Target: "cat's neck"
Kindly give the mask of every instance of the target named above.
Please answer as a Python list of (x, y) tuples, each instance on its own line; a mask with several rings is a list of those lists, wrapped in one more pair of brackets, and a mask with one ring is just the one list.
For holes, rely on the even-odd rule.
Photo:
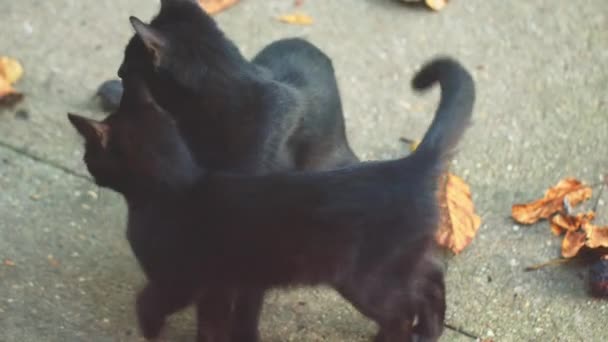
[(188, 169), (173, 168), (172, 170), (165, 170), (157, 175), (154, 179), (143, 180), (140, 182), (134, 182), (127, 188), (121, 191), (129, 206), (138, 207), (145, 206), (155, 203), (176, 203), (187, 197), (192, 193), (193, 189), (197, 189), (207, 180), (207, 172), (193, 163)]

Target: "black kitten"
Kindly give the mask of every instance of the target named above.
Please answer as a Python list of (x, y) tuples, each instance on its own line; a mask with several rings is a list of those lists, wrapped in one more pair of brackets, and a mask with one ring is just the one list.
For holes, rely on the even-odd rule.
[(148, 26), (134, 16), (130, 18), (136, 33), (127, 46), (119, 74), (120, 78), (143, 77), (157, 102), (175, 117), (181, 131), (199, 163), (213, 169), (243, 171), (250, 174), (281, 170), (329, 169), (358, 162), (347, 142), (340, 98), (331, 60), (315, 46), (302, 39), (286, 39), (275, 42), (266, 47), (250, 62), (243, 57), (236, 46), (224, 35), (210, 16), (206, 14), (196, 0), (164, 0), (159, 13)]
[(132, 248), (150, 283), (138, 294), (137, 305), (140, 326), (146, 338), (158, 337), (167, 316), (193, 303), (198, 307), (198, 341), (230, 341), (231, 309), (220, 299), (244, 288), (267, 288), (280, 286), (325, 284), (333, 287), (365, 315), (377, 322), (380, 328), (377, 341), (412, 341), (414, 332), (422, 341), (436, 341), (442, 332), (445, 310), (445, 297), (442, 269), (433, 260), (433, 236), (438, 222), (437, 182), (445, 163), (469, 122), (474, 100), (474, 83), (467, 71), (452, 59), (436, 59), (424, 67), (412, 82), (416, 89), (425, 89), (438, 80), (442, 89), (442, 98), (434, 120), (417, 150), (408, 157), (393, 161), (366, 163), (333, 171), (289, 173), (254, 176), (218, 172), (202, 168), (195, 161), (171, 116), (156, 105), (143, 83), (131, 77), (119, 110), (100, 123), (71, 114), (70, 121), (86, 139), (85, 163), (98, 184), (120, 192), (125, 197), (129, 211), (127, 235)]

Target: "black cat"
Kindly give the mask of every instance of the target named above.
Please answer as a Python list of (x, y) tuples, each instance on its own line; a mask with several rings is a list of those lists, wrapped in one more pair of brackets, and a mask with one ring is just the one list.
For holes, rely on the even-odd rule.
[[(270, 172), (290, 170), (328, 170), (358, 162), (347, 141), (340, 96), (331, 61), (322, 51), (303, 39), (283, 39), (268, 45), (249, 62), (241, 54), (238, 49), (221, 31), (211, 17), (206, 14), (195, 0), (163, 0), (159, 13), (148, 26), (135, 17), (130, 19), (136, 33), (127, 46), (119, 74), (125, 80), (134, 77), (143, 77), (157, 102), (174, 117), (196, 160), (207, 169), (236, 171), (249, 174), (262, 174)], [(263, 299), (263, 290), (250, 288), (244, 293), (238, 294), (235, 306), (236, 325), (234, 341), (256, 341), (258, 318)], [(100, 90), (117, 98), (120, 83), (109, 82)]]
[[(358, 162), (347, 141), (340, 97), (331, 61), (323, 52), (305, 40), (296, 38), (279, 40), (267, 46), (250, 62), (243, 57), (236, 46), (222, 32), (211, 17), (205, 13), (196, 0), (163, 0), (159, 14), (148, 25), (134, 17), (129, 18), (136, 32), (127, 46), (119, 74), (120, 78), (143, 77), (157, 102), (174, 117), (196, 159), (208, 168), (241, 171), (250, 174), (281, 170), (330, 169)], [(120, 94), (119, 82), (106, 82), (99, 91), (115, 101)]]
[(85, 163), (98, 184), (121, 193), (127, 201), (129, 212), (127, 235), (133, 251), (150, 281), (138, 296), (137, 305), (140, 326), (146, 338), (158, 337), (167, 316), (193, 303), (198, 306), (198, 341), (230, 341), (231, 311), (222, 299), (244, 288), (263, 289), (280, 286), (325, 284), (333, 287), (365, 315), (378, 323), (380, 330), (376, 341), (412, 341), (414, 332), (421, 341), (436, 341), (442, 332), (445, 310), (445, 296), (442, 270), (433, 259), (433, 236), (438, 222), (437, 182), (446, 162), (469, 122), (474, 101), (474, 83), (468, 72), (452, 59), (440, 58), (426, 65), (412, 81), (415, 89), (425, 89), (438, 80), (442, 89), (442, 98), (434, 120), (417, 150), (408, 157), (393, 161), (365, 163), (333, 171), (282, 173), (252, 176), (210, 170), (199, 166), (180, 134), (172, 117), (157, 105), (143, 83), (132, 77), (125, 81), (126, 89), (119, 110), (100, 122), (69, 114), (70, 121), (86, 140)]

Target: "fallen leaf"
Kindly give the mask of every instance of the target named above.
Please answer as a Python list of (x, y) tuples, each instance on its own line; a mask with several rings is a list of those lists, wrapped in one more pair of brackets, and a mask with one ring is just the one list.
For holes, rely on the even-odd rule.
[(14, 265), (15, 267), (15, 262), (13, 260), (9, 259), (5, 259), (3, 263), (4, 263), (4, 265), (13, 267)]
[(480, 217), (476, 214), (472, 200), (469, 186), (459, 177), (450, 173), (446, 173), (441, 177), (439, 190), (438, 194), (440, 203), (440, 225), (435, 237), (438, 244), (450, 249), (456, 254), (460, 253), (464, 248), (470, 244), (480, 227), (481, 221)]
[(536, 222), (541, 219), (545, 219), (557, 212), (564, 210), (564, 199), (566, 199), (570, 205), (574, 206), (585, 200), (589, 199), (592, 194), (592, 189), (586, 185), (574, 178), (567, 178), (562, 180), (554, 187), (547, 190), (543, 198), (526, 204), (516, 204), (512, 206), (512, 217), (518, 222), (524, 224), (531, 224)]
[(435, 11), (439, 11), (443, 9), (447, 4), (448, 0), (425, 0), (426, 5)]
[(589, 222), (587, 222), (582, 226), (582, 230), (586, 233), (586, 240), (585, 245), (590, 248), (608, 247), (608, 226), (600, 227), (596, 226)]
[(0, 105), (12, 106), (23, 99), (23, 94), (14, 89), (12, 85), (20, 79), (23, 74), (23, 69), (20, 63), (14, 59), (6, 57), (0, 57)]
[(11, 85), (15, 83), (22, 77), (23, 73), (23, 68), (20, 63), (16, 60), (8, 57), (0, 57), (0, 77), (7, 81)]
[(586, 232), (580, 231), (567, 231), (565, 236), (562, 242), (562, 256), (565, 258), (571, 258), (575, 256), (581, 249), (585, 245), (586, 237)]
[(559, 213), (551, 217), (550, 221), (551, 225), (551, 229), (554, 234), (559, 236), (560, 235), (567, 231), (575, 231), (582, 227), (583, 225), (591, 221), (595, 218), (595, 214), (593, 211), (589, 211), (585, 213), (580, 213), (575, 216), (567, 215), (564, 213)]
[(240, 0), (199, 0), (200, 5), (208, 14), (212, 15), (220, 12), (225, 10), (230, 7), (236, 4)]
[(313, 18), (308, 15), (300, 13), (294, 13), (296, 14), (291, 14), (283, 15), (279, 17), (278, 18), (279, 21), (290, 24), (303, 25), (311, 25), (313, 22)]

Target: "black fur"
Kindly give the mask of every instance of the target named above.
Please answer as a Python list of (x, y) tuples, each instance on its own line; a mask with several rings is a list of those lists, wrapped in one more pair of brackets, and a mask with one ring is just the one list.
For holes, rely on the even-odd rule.
[(263, 289), (280, 286), (325, 284), (333, 287), (366, 316), (378, 323), (380, 328), (377, 341), (412, 341), (415, 333), (420, 341), (435, 341), (441, 336), (445, 312), (445, 294), (442, 270), (433, 259), (433, 237), (438, 221), (437, 182), (446, 161), (470, 120), (474, 99), (473, 79), (457, 62), (443, 57), (425, 66), (415, 79), (414, 86), (424, 88), (439, 80), (442, 87), (442, 100), (433, 122), (417, 150), (408, 157), (393, 161), (366, 163), (331, 171), (282, 173), (254, 176), (214, 171), (199, 167), (181, 138), (173, 119), (156, 104), (141, 82), (131, 77), (119, 110), (100, 123), (70, 114), (70, 120), (86, 140), (85, 162), (97, 183), (122, 193), (127, 201), (129, 212), (127, 235), (132, 248), (149, 281), (137, 298), (137, 309), (141, 328), (146, 338), (158, 337), (167, 316), (193, 303), (197, 304), (199, 341), (230, 341), (232, 315), (222, 298), (228, 298), (243, 288)]
[(286, 39), (275, 42), (266, 47), (250, 62), (243, 57), (236, 46), (222, 33), (212, 18), (203, 11), (196, 1), (173, 0), (164, 2), (159, 13), (148, 25), (133, 17), (131, 21), (137, 33), (127, 45), (119, 74), (124, 79), (131, 77), (143, 77), (158, 103), (176, 118), (179, 127), (198, 161), (208, 168), (259, 174), (279, 170), (329, 169), (358, 162), (347, 142), (340, 98), (331, 60), (315, 46), (302, 39)]

